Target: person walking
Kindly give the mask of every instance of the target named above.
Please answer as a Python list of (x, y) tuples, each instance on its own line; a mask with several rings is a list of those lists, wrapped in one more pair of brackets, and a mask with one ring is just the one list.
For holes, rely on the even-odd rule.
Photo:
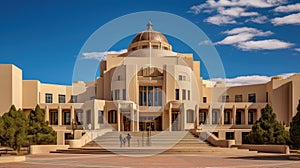
[(130, 147), (130, 144), (131, 136), (128, 132), (127, 138), (126, 136), (128, 143), (128, 147)]
[(123, 138), (121, 133), (119, 137), (120, 141), (120, 147), (122, 147), (123, 143)]
[(123, 146), (126, 147), (126, 138), (124, 136), (123, 141)]

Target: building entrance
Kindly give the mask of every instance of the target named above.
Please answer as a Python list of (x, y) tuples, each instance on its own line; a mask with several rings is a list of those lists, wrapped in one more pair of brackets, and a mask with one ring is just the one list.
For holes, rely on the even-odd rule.
[(150, 131), (148, 130), (155, 131), (162, 131), (162, 120), (161, 116), (142, 116), (141, 118), (140, 116), (139, 126), (139, 130), (142, 131)]
[(130, 131), (130, 114), (124, 114), (123, 117), (123, 131)]
[(179, 112), (172, 112), (172, 131), (179, 131), (180, 129), (180, 121), (179, 116), (180, 116)]

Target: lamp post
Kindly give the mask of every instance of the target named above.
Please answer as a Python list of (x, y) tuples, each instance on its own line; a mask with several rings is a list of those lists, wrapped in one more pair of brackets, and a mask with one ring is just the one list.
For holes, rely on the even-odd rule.
[(73, 139), (75, 139), (75, 131), (77, 128), (77, 121), (76, 123), (75, 119), (72, 119), (71, 125), (73, 132)]

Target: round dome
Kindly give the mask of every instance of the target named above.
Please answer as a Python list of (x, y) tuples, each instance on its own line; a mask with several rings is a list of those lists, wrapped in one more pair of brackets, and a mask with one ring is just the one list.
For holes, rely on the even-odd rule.
[(170, 44), (169, 44), (167, 39), (162, 33), (152, 30), (152, 23), (150, 22), (146, 25), (148, 26), (148, 30), (138, 33), (133, 39), (131, 43), (128, 47), (128, 51), (132, 51), (141, 49), (145, 49), (149, 48), (156, 49), (170, 50), (171, 52), (172, 48)]
[(143, 41), (154, 41), (168, 43), (168, 42), (166, 38), (162, 33), (156, 31), (150, 30), (146, 30), (148, 31), (144, 31), (137, 34), (132, 41), (131, 44), (136, 42)]

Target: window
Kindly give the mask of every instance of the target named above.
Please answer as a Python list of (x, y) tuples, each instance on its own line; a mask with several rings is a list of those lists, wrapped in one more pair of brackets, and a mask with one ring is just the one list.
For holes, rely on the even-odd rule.
[(254, 93), (250, 94), (248, 94), (248, 102), (252, 102), (255, 103), (256, 101), (256, 94)]
[(91, 110), (87, 110), (86, 113), (86, 120), (87, 124), (91, 124)]
[(70, 120), (71, 117), (70, 116), (70, 111), (63, 111), (63, 125), (70, 125), (71, 118)]
[(236, 112), (236, 124), (241, 124), (241, 120), (242, 116), (241, 118), (242, 114), (241, 116), (242, 112), (241, 111), (237, 111), (239, 112)]
[(119, 74), (117, 77), (118, 82), (119, 81), (121, 81), (121, 76)]
[(190, 123), (194, 123), (194, 111), (192, 110), (187, 110), (187, 114), (186, 112), (187, 116), (187, 121), (185, 122)]
[(103, 124), (104, 122), (103, 116), (104, 112), (99, 110), (98, 113), (98, 124)]
[(205, 124), (206, 118), (206, 112), (200, 112), (199, 115), (199, 124), (202, 124), (200, 123)]
[(188, 90), (188, 100), (190, 100), (190, 90)]
[(207, 97), (203, 97), (203, 103), (207, 103)]
[(175, 99), (178, 100), (179, 100), (179, 89), (176, 89), (175, 92)]
[(65, 103), (65, 95), (59, 95), (59, 103)]
[(183, 79), (182, 75), (179, 75), (179, 80), (183, 80)]
[(52, 103), (52, 96), (54, 95), (47, 93), (45, 95), (45, 99), (46, 103)]
[(269, 100), (268, 91), (267, 93), (266, 91), (266, 101), (268, 104)]
[(137, 50), (137, 47), (133, 47), (132, 50), (132, 51)]
[(143, 49), (148, 48), (148, 47), (149, 46), (146, 45), (142, 46)]
[(139, 89), (139, 105), (142, 106), (161, 106), (162, 104), (162, 87), (160, 86), (140, 86)]
[(77, 103), (77, 96), (73, 95), (71, 95), (71, 103)]
[(122, 92), (123, 100), (126, 100), (126, 89), (123, 89), (123, 94)]
[(242, 95), (235, 95), (235, 102), (242, 102)]
[(49, 112), (50, 116), (50, 125), (58, 125), (58, 112), (56, 111), (51, 111)]
[(186, 90), (184, 88), (182, 91), (182, 100), (186, 100)]
[(112, 110), (108, 112), (108, 123), (112, 123), (113, 124), (117, 123), (117, 111), (113, 110)]
[(248, 113), (248, 124), (253, 124), (254, 119), (253, 118), (254, 114), (253, 116), (253, 111), (249, 112)]
[(213, 111), (212, 114), (212, 124), (218, 124), (218, 112), (217, 111)]
[(229, 95), (223, 95), (222, 98), (222, 102), (229, 102)]
[(83, 123), (83, 111), (79, 110), (75, 110), (76, 114), (76, 119), (78, 123), (78, 125), (82, 125)]
[(224, 114), (224, 124), (230, 124), (230, 119), (231, 115), (230, 117), (230, 111), (225, 111)]
[(117, 89), (113, 91), (115, 92), (114, 96), (114, 100), (120, 100), (120, 91), (121, 90)]
[(230, 140), (234, 139), (234, 132), (226, 132), (226, 140)]
[(158, 49), (158, 45), (152, 45), (153, 50), (154, 49)]

